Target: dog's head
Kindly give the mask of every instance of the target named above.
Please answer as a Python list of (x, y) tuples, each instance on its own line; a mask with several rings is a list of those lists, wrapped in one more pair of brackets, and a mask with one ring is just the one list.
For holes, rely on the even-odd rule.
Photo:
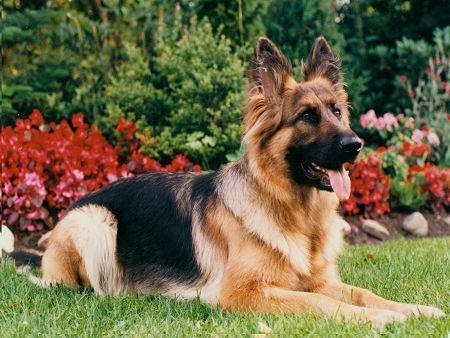
[(249, 70), (248, 102), (246, 107), (244, 144), (247, 152), (253, 162), (257, 162), (259, 169), (276, 175), (294, 184), (311, 186), (323, 190), (334, 191), (341, 200), (345, 200), (350, 195), (350, 179), (343, 166), (344, 162), (353, 162), (362, 148), (361, 141), (349, 126), (349, 114), (347, 98), (339, 67), (339, 61), (324, 38), (320, 37), (315, 42), (307, 59), (302, 68), (303, 80), (299, 84), (294, 80), (291, 66), (285, 57), (269, 39), (260, 37), (255, 50), (255, 60)]

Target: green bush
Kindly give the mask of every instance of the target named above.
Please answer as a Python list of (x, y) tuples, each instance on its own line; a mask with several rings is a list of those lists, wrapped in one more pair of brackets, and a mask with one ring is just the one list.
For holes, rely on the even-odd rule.
[(338, 30), (345, 36), (345, 56), (351, 66), (350, 74), (364, 81), (366, 85), (363, 90), (349, 83), (350, 95), (356, 89), (355, 93), (357, 112), (362, 113), (371, 108), (380, 113), (388, 112), (401, 113), (409, 104), (408, 99), (398, 84), (397, 77), (401, 74), (418, 76), (418, 71), (426, 67), (427, 59), (432, 51), (429, 45), (433, 38), (433, 31), (437, 28), (441, 28), (450, 25), (447, 0), (410, 1), (396, 0), (363, 0), (338, 2), (336, 19), (338, 23)]
[(408, 73), (409, 77), (404, 76), (402, 81), (398, 81), (408, 98), (408, 106), (405, 110), (407, 116), (413, 117), (417, 125), (425, 125), (435, 130), (441, 140), (433, 160), (444, 166), (450, 166), (450, 124), (448, 120), (448, 116), (450, 109), (450, 85), (449, 81), (450, 71), (450, 26), (443, 29), (436, 29), (434, 33), (433, 45), (429, 45), (422, 41), (417, 42), (406, 40), (399, 44), (399, 48), (406, 49), (413, 49), (418, 47), (428, 51), (422, 54), (415, 53), (425, 59), (420, 64), (424, 64), (423, 69), (413, 71)]
[(409, 165), (404, 158), (394, 151), (387, 151), (381, 154), (382, 162), (381, 166), (390, 179), (390, 198), (389, 200), (391, 209), (399, 208), (407, 208), (411, 210), (416, 210), (425, 205), (426, 200), (419, 192), (420, 190), (421, 180), (415, 179), (407, 180), (408, 176)]
[(2, 37), (3, 85), (9, 89), (9, 93), (5, 94), (7, 101), (5, 105), (7, 109), (2, 115), (4, 123), (12, 124), (17, 114), (26, 117), (34, 108), (39, 107), (46, 119), (56, 121), (69, 117), (74, 113), (82, 111), (89, 123), (96, 121), (98, 117), (103, 115), (105, 110), (104, 91), (107, 79), (115, 70), (116, 64), (121, 62), (125, 56), (124, 41), (130, 42), (145, 48), (150, 44), (154, 21), (153, 12), (145, 2), (131, 2), (126, 10), (118, 4), (111, 3), (103, 10), (111, 16), (102, 21), (92, 15), (92, 9), (85, 5), (78, 5), (73, 2), (56, 3), (52, 2), (21, 5), (20, 1), (6, 3), (1, 24)]
[(241, 108), (243, 101), (245, 67), (236, 54), (232, 53), (230, 40), (221, 35), (214, 34), (208, 20), (204, 19), (198, 23), (195, 18), (191, 20), (187, 30), (179, 16), (170, 26), (161, 26), (155, 44), (155, 54), (148, 62), (137, 47), (127, 47), (127, 59), (111, 78), (106, 88), (106, 107), (107, 117), (101, 119), (110, 131), (120, 117), (137, 121), (140, 129), (149, 132), (154, 143), (148, 150), (152, 155), (162, 159), (167, 158), (180, 151), (187, 151), (192, 159), (207, 168), (216, 167), (225, 161), (225, 155), (238, 148), (241, 136)]
[(215, 32), (224, 32), (228, 38), (232, 41), (234, 45), (245, 47), (246, 51), (251, 53), (258, 37), (266, 34), (266, 28), (264, 24), (264, 18), (268, 16), (272, 16), (272, 13), (268, 11), (269, 1), (263, 0), (242, 1), (230, 0), (217, 1), (215, 0), (196, 0), (192, 2), (193, 14), (198, 16), (200, 19), (207, 18), (210, 22)]

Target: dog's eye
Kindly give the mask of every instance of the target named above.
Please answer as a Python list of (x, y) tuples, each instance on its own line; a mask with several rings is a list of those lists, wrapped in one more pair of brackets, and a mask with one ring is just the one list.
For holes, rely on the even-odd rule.
[(308, 121), (312, 120), (316, 118), (316, 113), (313, 109), (309, 109), (305, 111), (300, 115), (300, 119), (304, 121)]
[(339, 108), (335, 108), (335, 109), (334, 113), (336, 117), (340, 120), (342, 116), (341, 110)]

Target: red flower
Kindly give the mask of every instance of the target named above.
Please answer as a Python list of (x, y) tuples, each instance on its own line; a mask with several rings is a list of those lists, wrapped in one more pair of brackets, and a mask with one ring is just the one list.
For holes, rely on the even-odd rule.
[(58, 125), (51, 121), (48, 128), (40, 128), (44, 122), (41, 113), (35, 109), (27, 120), (17, 119), (15, 127), (9, 126), (2, 128), (0, 133), (0, 158), (2, 162), (0, 196), (2, 207), (0, 218), (21, 231), (34, 231), (42, 229), (46, 223), (49, 227), (56, 222), (48, 211), (50, 207), (61, 216), (71, 203), (87, 193), (100, 188), (120, 178), (146, 171), (178, 171), (201, 170), (198, 165), (193, 165), (188, 159), (186, 154), (176, 156), (169, 166), (164, 166), (149, 156), (138, 151), (142, 145), (136, 136), (136, 127), (134, 123), (121, 119), (118, 128), (121, 132), (116, 146), (112, 146), (95, 126), (85, 125), (83, 116), (80, 112), (72, 116), (72, 128), (65, 119)]
[(83, 114), (79, 113), (77, 113), (72, 116), (72, 125), (76, 128), (80, 128), (85, 126), (84, 123), (84, 119)]
[(441, 88), (445, 90), (447, 87), (447, 83), (446, 82), (442, 82), (441, 84)]
[(432, 71), (431, 67), (427, 67), (425, 70), (426, 75), (427, 74), (431, 74), (432, 72)]
[[(362, 159), (349, 166), (350, 177), (352, 185), (351, 194), (348, 200), (343, 203), (343, 207), (346, 213), (353, 215), (363, 212), (365, 214), (371, 214), (375, 216), (380, 216), (390, 211), (388, 202), (389, 196), (389, 178), (383, 171), (381, 167), (381, 158), (376, 154), (369, 155), (367, 159)], [(384, 151), (382, 147), (379, 151)]]
[(415, 92), (412, 90), (409, 91), (409, 96), (412, 97), (416, 96), (415, 95)]
[(41, 113), (38, 109), (34, 109), (30, 115), (29, 120), (30, 118), (31, 124), (32, 125), (38, 127), (42, 125), (44, 121)]
[(417, 144), (419, 145), (415, 145), (412, 152), (413, 155), (420, 157), (427, 153), (429, 153), (431, 149), (429, 145), (427, 144)]
[(399, 81), (403, 83), (407, 81), (407, 77), (403, 75), (401, 76), (399, 76)]

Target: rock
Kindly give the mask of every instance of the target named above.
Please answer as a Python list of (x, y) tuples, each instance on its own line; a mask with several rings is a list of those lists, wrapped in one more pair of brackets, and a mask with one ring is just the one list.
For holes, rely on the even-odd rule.
[(383, 240), (389, 238), (390, 234), (388, 230), (382, 225), (378, 222), (374, 220), (368, 219), (367, 219), (363, 221), (362, 226), (363, 231), (378, 239)]
[(7, 253), (13, 252), (14, 248), (14, 236), (10, 229), (7, 227), (3, 225), (1, 225), (0, 238), (0, 258), (3, 251)]
[(450, 226), (450, 216), (448, 216), (444, 218), (444, 222), (448, 225)]
[(424, 216), (419, 212), (415, 212), (403, 219), (403, 223), (402, 226), (404, 230), (416, 236), (422, 237), (427, 235), (428, 231), (428, 223)]
[(337, 218), (334, 223), (334, 226), (341, 228), (344, 233), (345, 234), (349, 234), (351, 231), (351, 227), (349, 223), (347, 222), (342, 218)]

